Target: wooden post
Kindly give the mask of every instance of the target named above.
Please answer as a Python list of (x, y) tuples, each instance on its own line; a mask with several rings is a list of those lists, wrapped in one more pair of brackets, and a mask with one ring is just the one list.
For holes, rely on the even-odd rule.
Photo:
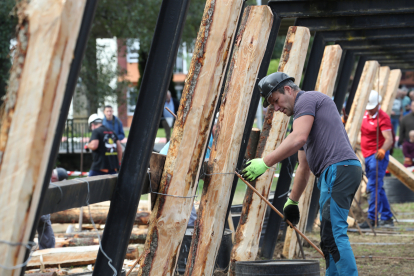
[[(0, 221), (0, 240), (17, 243), (27, 243), (33, 226), (45, 175), (62, 104), (68, 76), (81, 23), (86, 0), (68, 0), (66, 1), (41, 1), (19, 2), (17, 6), (19, 18), (17, 41), (17, 47), (10, 75), (9, 84), (5, 102), (5, 112), (1, 122), (0, 137), (0, 208), (1, 212)], [(12, 267), (23, 263), (26, 250), (26, 246), (15, 246), (3, 245), (0, 255), (0, 263), (5, 266)], [(20, 275), (21, 267), (13, 270), (0, 269), (0, 275)]]
[(243, 4), (243, 0), (208, 0), (205, 9), (189, 71), (180, 104), (167, 158), (165, 163), (160, 186), (158, 191), (167, 195), (158, 195), (151, 217), (145, 248), (145, 256), (140, 263), (141, 269), (138, 275), (173, 275), (174, 273), (179, 251), (191, 211), (199, 174), (199, 169), (203, 161), (203, 154), (207, 145), (208, 137), (224, 76), (241, 9)]
[(392, 156), (390, 154), (389, 159), (389, 163), (387, 169), (405, 185), (414, 192), (414, 174), (408, 170), (397, 160)]
[(401, 79), (402, 74), (400, 69), (390, 70), (390, 74), (385, 95), (383, 96), (383, 100), (381, 105), (381, 109), (389, 115), (391, 114), (392, 106), (395, 99), (397, 90)]
[(374, 80), (373, 90), (377, 91), (381, 96), (383, 99), (387, 89), (390, 72), (390, 68), (387, 66), (383, 66), (379, 68), (379, 75), (377, 72), (377, 77), (375, 81)]
[(204, 186), (196, 221), (194, 227), (194, 232), (189, 253), (185, 275), (212, 275), (225, 224), (225, 220), (231, 189), (231, 185), (234, 175), (240, 146), (252, 94), (258, 72), (266, 47), (273, 20), (273, 14), (268, 6), (247, 6), (244, 12), (235, 43), (232, 57), (220, 108), (217, 128), (208, 165), (207, 174), (204, 181)]
[[(266, 203), (262, 201), (258, 195), (254, 194), (252, 190), (248, 189), (245, 196), (243, 206), (241, 217), (236, 233), (236, 240), (231, 253), (231, 262), (229, 271), (229, 275), (235, 275), (235, 261), (250, 261), (255, 260), (258, 250), (259, 240), (266, 208)], [(283, 72), (295, 78), (297, 85), (300, 81), (309, 43), (310, 34), (308, 28), (300, 27), (290, 27), (286, 39), (278, 71)], [(264, 122), (263, 128), (256, 155), (256, 157), (263, 157), (275, 149), (284, 139), (289, 120), (289, 117), (280, 112), (274, 112), (273, 106), (269, 106)], [(267, 199), (273, 179), (275, 168), (270, 168), (268, 171), (255, 181), (254, 186), (260, 193)]]
[(355, 149), (360, 131), (362, 121), (366, 108), (367, 102), (375, 80), (377, 76), (376, 75), (379, 65), (377, 61), (366, 61), (361, 77), (352, 105), (345, 128), (349, 138), (350, 143), (353, 149)]
[[(331, 46), (326, 46), (321, 64), (317, 81), (315, 88), (315, 91), (319, 91), (330, 97), (332, 97), (334, 87), (342, 53), (342, 48), (338, 45), (333, 45)], [(297, 228), (304, 233), (306, 229), (310, 203), (315, 180), (315, 176), (311, 173), (306, 187), (299, 201), (300, 219)], [(290, 240), (285, 239), (283, 254), (290, 259), (299, 255), (300, 247), (297, 239), (297, 235), (293, 235), (289, 232)], [(293, 228), (288, 228), (287, 231), (291, 232)]]

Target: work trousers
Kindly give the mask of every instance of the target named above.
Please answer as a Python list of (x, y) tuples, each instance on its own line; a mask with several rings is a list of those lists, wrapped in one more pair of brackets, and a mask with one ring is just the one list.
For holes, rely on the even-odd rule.
[(321, 241), (321, 248), (325, 256), (326, 264), (326, 275), (331, 276), (342, 275), (347, 276), (358, 275), (357, 267), (347, 233), (348, 224), (347, 220), (349, 209), (362, 177), (362, 169), (359, 160), (345, 160), (332, 165), (325, 169), (319, 179), (318, 186), (320, 193), (320, 197)]
[[(384, 182), (383, 182), (386, 171), (389, 161), (389, 151), (387, 151), (383, 160), (378, 160), (376, 159), (374, 154), (365, 158), (366, 173), (368, 180), (367, 186), (367, 190), (369, 193), (369, 201), (368, 218), (375, 221), (375, 199), (378, 195), (377, 206), (377, 210), (381, 215), (381, 220), (387, 220), (392, 218), (392, 214), (388, 200), (385, 191), (383, 187)], [(376, 168), (377, 160), (378, 162), (378, 183), (377, 196), (376, 193)]]

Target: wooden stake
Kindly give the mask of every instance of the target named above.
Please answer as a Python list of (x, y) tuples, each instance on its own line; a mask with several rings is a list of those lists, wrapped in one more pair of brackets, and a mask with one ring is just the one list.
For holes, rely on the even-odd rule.
[(381, 109), (389, 115), (391, 114), (392, 106), (394, 102), (399, 84), (401, 79), (402, 74), (400, 69), (394, 69), (396, 70), (391, 70), (387, 87), (385, 94), (383, 97), (383, 100), (381, 105)]
[(392, 156), (390, 154), (389, 159), (389, 163), (387, 169), (405, 185), (414, 192), (414, 174), (408, 170), (397, 160)]
[[(256, 194), (273, 210), (282, 218), (284, 219), (284, 216), (264, 197), (249, 183), (245, 180), (243, 179), (241, 175), (236, 172), (234, 173)], [(316, 250), (319, 252), (324, 259), (324, 255), (322, 251), (312, 242), (298, 229), (294, 226), (293, 225), (289, 220), (285, 220), (288, 225), (293, 229), (303, 238)]]
[[(315, 87), (315, 91), (319, 91), (330, 97), (332, 97), (334, 87), (337, 75), (339, 65), (342, 53), (342, 48), (338, 45), (325, 46), (324, 53), (319, 72), (317, 82)], [(305, 232), (306, 228), (311, 198), (315, 180), (315, 176), (311, 173), (306, 187), (299, 201), (300, 219), (297, 227), (300, 231)], [(299, 242), (297, 239), (297, 235), (293, 235), (290, 233), (286, 236), (291, 238), (289, 239), (285, 238), (285, 242), (283, 251), (283, 255), (290, 259), (296, 256), (299, 256), (300, 249)], [(290, 227), (287, 231), (293, 231)]]
[(374, 81), (373, 90), (377, 91), (383, 99), (384, 101), (384, 96), (386, 92), (387, 89), (390, 72), (390, 68), (387, 66), (383, 66), (379, 68), (379, 75), (378, 73), (376, 74), (377, 76), (376, 80)]
[[(266, 204), (256, 195), (251, 190), (247, 190), (245, 195), (241, 217), (236, 233), (236, 240), (231, 253), (231, 261), (229, 275), (235, 275), (235, 261), (251, 261), (255, 260), (258, 250), (260, 234), (262, 227), (266, 208)], [(287, 35), (283, 52), (279, 65), (278, 72), (284, 72), (290, 76), (295, 78), (297, 84), (299, 84), (301, 77), (308, 47), (310, 35), (309, 29), (302, 27), (290, 27)], [(280, 112), (274, 112), (273, 106), (269, 106), (264, 122), (263, 128), (256, 153), (256, 158), (263, 157), (274, 150), (283, 141), (288, 125), (289, 117)], [(260, 191), (264, 197), (268, 197), (275, 169), (275, 165), (259, 178), (255, 182), (255, 188)]]
[(161, 182), (158, 191), (167, 195), (158, 195), (150, 220), (145, 250), (149, 252), (140, 262), (141, 269), (138, 275), (170, 275), (174, 274), (182, 239), (186, 230), (191, 211), (204, 151), (208, 143), (208, 137), (224, 76), (236, 30), (237, 24), (244, 0), (207, 0), (190, 67), (186, 80), (172, 136), (169, 150), (164, 167)]
[(349, 138), (350, 143), (353, 149), (355, 149), (360, 131), (362, 121), (366, 108), (369, 96), (373, 86), (373, 84), (376, 79), (376, 75), (379, 65), (377, 61), (366, 61), (361, 77), (354, 99), (348, 118), (345, 128)]
[[(19, 18), (16, 53), (11, 71), (5, 103), (5, 112), (1, 122), (0, 137), (0, 240), (17, 243), (27, 243), (33, 226), (54, 137), (72, 60), (85, 6), (86, 0), (73, 0), (61, 1), (46, 0), (42, 1), (19, 1), (16, 8)], [(3, 246), (0, 256), (0, 264), (9, 267), (21, 264), (25, 261), (26, 247), (22, 246)], [(20, 275), (21, 268), (13, 270), (0, 270), (1, 276)]]
[(204, 181), (204, 186), (196, 221), (194, 225), (194, 232), (188, 258), (185, 275), (213, 275), (216, 258), (224, 229), (226, 213), (232, 188), (230, 184), (235, 176), (231, 172), (235, 170), (251, 98), (257, 76), (266, 48), (273, 21), (273, 15), (270, 8), (265, 6), (248, 6), (244, 11), (235, 43), (227, 76), (226, 83), (222, 98), (213, 148), (209, 158), (207, 174)]

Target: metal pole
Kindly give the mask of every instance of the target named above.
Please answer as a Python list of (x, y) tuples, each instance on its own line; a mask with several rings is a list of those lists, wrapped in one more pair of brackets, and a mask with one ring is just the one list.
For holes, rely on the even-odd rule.
[[(253, 93), (250, 106), (247, 117), (244, 131), (237, 164), (237, 168), (241, 168), (242, 166), (248, 143), (252, 127), (254, 122), (255, 116), (260, 99), (260, 95), (259, 90), (257, 84), (261, 78), (265, 77), (270, 63), (271, 58), (275, 45), (276, 40), (281, 22), (281, 18), (273, 11), (274, 15), (274, 19), (267, 46), (257, 77), (256, 84)], [(238, 177), (234, 177), (232, 187), (229, 203), (226, 216), (226, 222), (228, 218), (238, 181)]]
[[(182, 32), (190, 0), (164, 0), (161, 5), (157, 23), (148, 59), (142, 81), (140, 92), (132, 122), (118, 181), (116, 190), (113, 194), (102, 241), (102, 249), (112, 261), (113, 266), (119, 276), (122, 268), (135, 218), (153, 147), (163, 107), (166, 94), (170, 81), (180, 42)], [(109, 267), (109, 262), (100, 249), (96, 262), (93, 276), (113, 276), (115, 272)]]
[(335, 94), (334, 101), (337, 107), (339, 113), (340, 112), (341, 112), (345, 99), (346, 94), (348, 89), (350, 77), (355, 63), (354, 54), (351, 50), (346, 50), (344, 55), (342, 57), (342, 69), (340, 74), (339, 77)]
[[(292, 179), (292, 175), (298, 158), (298, 154), (297, 153), (282, 161), (281, 168), (272, 204), (275, 208), (279, 210), (283, 210), (283, 207), (286, 201), (284, 196), (289, 190)], [(283, 219), (274, 212), (270, 212), (269, 218), (263, 242), (261, 249), (261, 257), (268, 259), (272, 259), (273, 255), (276, 245), (279, 231), (282, 220)]]
[(318, 188), (317, 189), (318, 178), (315, 178), (315, 180), (310, 202), (308, 215), (308, 219), (306, 228), (306, 232), (310, 232), (312, 231), (314, 222), (318, 213), (319, 205), (320, 192)]
[(347, 114), (349, 114), (355, 95), (356, 91), (358, 87), (359, 83), (363, 70), (365, 63), (367, 60), (367, 58), (363, 56), (362, 55), (359, 59), (357, 67), (355, 73), (351, 88), (346, 105), (345, 110)]
[(314, 38), (309, 58), (301, 89), (305, 91), (313, 91), (315, 88), (319, 71), (320, 65), (322, 60), (325, 47), (326, 43), (321, 32), (315, 32)]
[[(43, 183), (43, 186), (39, 201), (33, 226), (29, 240), (33, 241), (36, 231), (37, 225), (41, 215), (42, 205), (46, 192), (48, 189), (52, 172), (56, 160), (65, 126), (66, 121), (76, 84), (77, 84), (78, 77), (87, 42), (94, 17), (98, 0), (88, 0), (86, 4), (80, 29), (74, 53), (74, 57), (70, 69), (68, 79), (62, 104), (56, 129), (56, 133), (51, 150)], [(25, 270), (24, 267), (21, 271), (20, 276), (25, 275)], [(27, 252), (25, 258), (27, 260), (29, 252)]]

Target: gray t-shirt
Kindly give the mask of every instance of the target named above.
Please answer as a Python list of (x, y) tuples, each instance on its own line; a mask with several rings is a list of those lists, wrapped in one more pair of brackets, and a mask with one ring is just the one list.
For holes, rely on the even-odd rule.
[(307, 115), (314, 116), (314, 121), (306, 143), (303, 148), (306, 154), (306, 158), (312, 172), (318, 177), (328, 166), (345, 160), (354, 159), (358, 160), (351, 146), (340, 116), (334, 103), (331, 98), (320, 92), (312, 91), (306, 92), (302, 91), (298, 93), (295, 101), (293, 118), (296, 119), (302, 116)]

